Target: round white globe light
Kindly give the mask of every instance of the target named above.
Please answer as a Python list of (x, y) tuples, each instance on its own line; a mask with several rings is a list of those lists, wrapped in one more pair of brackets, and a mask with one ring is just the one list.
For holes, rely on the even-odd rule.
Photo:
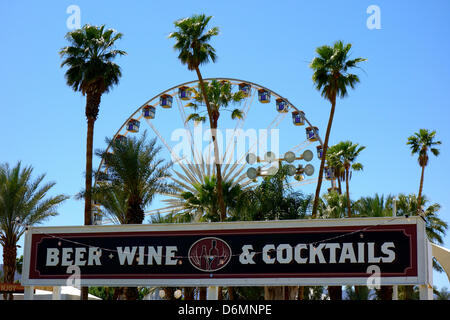
[(165, 291), (164, 290), (160, 290), (159, 293), (160, 298), (164, 298), (165, 296)]
[(182, 294), (181, 290), (177, 289), (174, 293), (174, 297), (177, 299), (178, 299), (180, 298)]
[(305, 150), (303, 153), (302, 157), (303, 159), (304, 160), (308, 162), (312, 160), (313, 158), (313, 152), (309, 150)]
[(285, 161), (289, 162), (287, 163), (292, 163), (295, 159), (295, 153), (291, 151), (289, 151), (285, 153), (284, 157)]
[(250, 153), (246, 155), (246, 161), (248, 164), (252, 164), (256, 163), (257, 159), (256, 155), (252, 153)]
[(287, 171), (287, 175), (292, 176), (296, 174), (296, 167), (293, 165), (287, 165), (286, 167)]
[(257, 171), (255, 168), (249, 168), (246, 173), (248, 178), (253, 180), (254, 179), (258, 176)]
[(309, 176), (313, 175), (314, 173), (314, 166), (311, 165), (311, 164), (307, 164), (309, 165), (306, 165), (304, 169), (304, 173)]
[(274, 161), (276, 158), (276, 156), (274, 152), (269, 151), (265, 153), (264, 159), (265, 161), (270, 163)]

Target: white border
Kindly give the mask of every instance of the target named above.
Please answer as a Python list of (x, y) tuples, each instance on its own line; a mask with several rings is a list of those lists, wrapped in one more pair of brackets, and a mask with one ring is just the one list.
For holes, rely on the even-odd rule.
[[(408, 225), (413, 224), (417, 226), (417, 255), (418, 277), (383, 277), (379, 280), (381, 285), (392, 285), (425, 284), (428, 278), (428, 274), (431, 267), (427, 265), (427, 258), (428, 251), (426, 245), (425, 223), (421, 217), (382, 217), (380, 218), (355, 218), (333, 219), (315, 219), (268, 221), (236, 222), (206, 223), (160, 224), (136, 225), (88, 226), (42, 227), (30, 227), (25, 236), (24, 258), (22, 280), (22, 285), (26, 286), (51, 285), (66, 285), (67, 279), (29, 279), (32, 234), (70, 233), (123, 232), (161, 231), (228, 230), (241, 229), (298, 228), (359, 226), (364, 227), (378, 225), (382, 226), (397, 225)], [(215, 279), (213, 274), (213, 278), (203, 279), (80, 279), (80, 285), (93, 286), (202, 286), (224, 286), (303, 285), (366, 285), (368, 277), (304, 278), (228, 278)]]

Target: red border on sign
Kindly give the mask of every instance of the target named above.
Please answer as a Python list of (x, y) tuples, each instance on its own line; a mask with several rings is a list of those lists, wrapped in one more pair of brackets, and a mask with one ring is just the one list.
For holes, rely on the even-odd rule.
[[(40, 273), (36, 268), (37, 256), (37, 245), (45, 238), (63, 238), (77, 241), (74, 239), (88, 236), (91, 237), (137, 236), (158, 237), (163, 235), (168, 236), (180, 236), (187, 235), (210, 236), (249, 234), (263, 234), (310, 233), (318, 232), (322, 233), (335, 232), (352, 232), (360, 230), (364, 232), (391, 231), (403, 231), (405, 235), (409, 237), (410, 241), (410, 265), (401, 273), (382, 273), (382, 277), (413, 277), (418, 275), (417, 246), (417, 228), (415, 224), (409, 225), (367, 226), (345, 226), (325, 227), (263, 228), (259, 229), (197, 230), (157, 231), (115, 232), (69, 233), (32, 234), (31, 245), (30, 266), (29, 279), (66, 279), (71, 275), (40, 275)], [(368, 273), (306, 273), (269, 273), (221, 274), (210, 273), (200, 274), (105, 274), (85, 275), (81, 274), (81, 279), (201, 279), (264, 278), (308, 278), (312, 277), (323, 278), (368, 277)]]

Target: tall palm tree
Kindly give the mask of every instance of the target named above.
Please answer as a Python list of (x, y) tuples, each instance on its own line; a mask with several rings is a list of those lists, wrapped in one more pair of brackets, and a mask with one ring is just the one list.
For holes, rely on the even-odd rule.
[(323, 155), (319, 171), (318, 183), (316, 189), (312, 215), (314, 218), (316, 216), (321, 186), (323, 178), (323, 172), (325, 163), (329, 140), (336, 104), (336, 99), (338, 96), (342, 98), (346, 97), (348, 93), (348, 87), (354, 88), (356, 84), (360, 81), (358, 76), (348, 72), (353, 68), (358, 67), (359, 63), (367, 60), (363, 58), (348, 59), (352, 44), (345, 44), (341, 41), (337, 41), (331, 46), (325, 45), (317, 48), (315, 52), (319, 55), (313, 59), (310, 65), (314, 72), (312, 78), (317, 90), (320, 91), (322, 96), (331, 103), (331, 107), (323, 148)]
[(40, 224), (48, 218), (57, 215), (57, 206), (69, 197), (63, 195), (59, 195), (46, 197), (51, 188), (55, 185), (55, 181), (43, 184), (45, 174), (40, 175), (35, 179), (32, 178), (33, 167), (29, 166), (23, 169), (19, 161), (12, 169), (7, 163), (0, 165), (0, 243), (3, 247), (4, 279), (5, 283), (13, 283), (16, 267), (17, 243), (26, 230), (26, 226)]
[(365, 149), (365, 147), (358, 144), (354, 144), (350, 141), (344, 141), (330, 147), (331, 155), (330, 160), (335, 162), (340, 163), (339, 168), (343, 169), (344, 177), (346, 185), (347, 204), (348, 216), (351, 217), (350, 193), (349, 192), (349, 181), (351, 177), (351, 170), (358, 171), (362, 170), (363, 166), (361, 163), (355, 162), (361, 151)]
[[(85, 114), (87, 122), (85, 189), (86, 193), (85, 200), (84, 223), (88, 225), (92, 224), (91, 205), (92, 171), (93, 145), (94, 125), (98, 115), (102, 95), (110, 91), (113, 86), (117, 85), (122, 74), (119, 65), (113, 62), (115, 58), (126, 54), (125, 51), (114, 49), (115, 42), (121, 38), (122, 34), (112, 29), (105, 29), (105, 25), (97, 26), (86, 25), (81, 28), (70, 32), (65, 35), (70, 44), (60, 50), (60, 55), (64, 59), (60, 67), (68, 66), (68, 68), (65, 74), (67, 85), (77, 92), (81, 92), (86, 98)], [(85, 293), (87, 299), (87, 290)]]
[(216, 169), (217, 185), (217, 198), (221, 217), (226, 217), (226, 209), (223, 197), (223, 192), (221, 187), (222, 183), (221, 163), (219, 153), (217, 138), (217, 121), (213, 120), (218, 118), (218, 111), (212, 107), (208, 98), (206, 86), (200, 71), (200, 65), (208, 63), (210, 61), (215, 62), (217, 58), (215, 50), (209, 43), (212, 38), (219, 34), (219, 29), (215, 27), (205, 31), (208, 24), (212, 17), (200, 14), (181, 19), (174, 22), (177, 31), (170, 33), (169, 37), (177, 40), (173, 48), (179, 52), (178, 57), (182, 64), (187, 65), (188, 70), (196, 72), (200, 85), (201, 91), (207, 110), (208, 118), (210, 125), (214, 147), (214, 153)]
[(408, 144), (411, 149), (412, 155), (418, 154), (418, 161), (421, 168), (421, 174), (419, 190), (418, 197), (418, 210), (421, 211), (421, 201), (423, 186), (424, 176), (424, 172), (425, 168), (428, 164), (429, 157), (428, 156), (428, 150), (435, 156), (439, 156), (439, 149), (435, 148), (436, 145), (441, 145), (441, 141), (436, 141), (435, 139), (436, 131), (430, 131), (426, 129), (421, 129), (413, 135), (408, 138), (407, 146)]

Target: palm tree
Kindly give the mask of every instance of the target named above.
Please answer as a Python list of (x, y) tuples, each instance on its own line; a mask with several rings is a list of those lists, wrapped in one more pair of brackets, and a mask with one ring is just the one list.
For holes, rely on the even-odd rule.
[(351, 170), (358, 171), (363, 170), (363, 164), (355, 162), (361, 151), (365, 149), (365, 146), (360, 146), (349, 141), (345, 141), (337, 144), (329, 148), (331, 155), (330, 160), (335, 163), (339, 163), (341, 165), (337, 166), (344, 172), (344, 177), (346, 185), (347, 205), (348, 213), (348, 217), (351, 217), (350, 195), (349, 192), (349, 181), (351, 177)]
[[(167, 164), (161, 159), (156, 159), (162, 147), (156, 145), (156, 138), (152, 139), (148, 143), (146, 139), (146, 132), (139, 138), (128, 138), (124, 141), (106, 138), (106, 143), (111, 146), (111, 152), (104, 150), (97, 150), (96, 155), (102, 158), (107, 165), (107, 172), (98, 172), (98, 179), (103, 181), (102, 185), (96, 188), (94, 195), (95, 199), (111, 214), (115, 214), (117, 218), (121, 223), (128, 224), (142, 224), (144, 220), (144, 208), (150, 205), (156, 194), (170, 193), (173, 189), (172, 185), (164, 182), (164, 179), (169, 177), (168, 170), (172, 164)], [(126, 207), (124, 203), (126, 200)]]
[(393, 196), (389, 195), (385, 199), (384, 195), (375, 194), (375, 196), (371, 197), (370, 196), (366, 197), (361, 197), (355, 204), (355, 210), (358, 216), (365, 217), (381, 217), (392, 216), (392, 206)]
[(222, 218), (226, 218), (226, 209), (223, 197), (222, 187), (221, 189), (222, 182), (221, 163), (219, 153), (216, 130), (217, 128), (217, 120), (219, 116), (218, 111), (212, 107), (207, 93), (207, 89), (200, 70), (200, 65), (208, 63), (210, 61), (215, 62), (217, 57), (215, 50), (208, 42), (219, 33), (219, 29), (214, 27), (205, 32), (205, 29), (212, 17), (201, 14), (178, 20), (174, 22), (177, 31), (170, 33), (169, 38), (174, 38), (176, 42), (174, 46), (175, 50), (179, 51), (178, 57), (182, 64), (187, 65), (189, 71), (196, 71), (200, 85), (201, 91), (207, 110), (208, 118), (212, 132), (212, 138), (214, 146), (214, 152), (216, 168), (217, 186), (217, 197), (220, 214)]
[[(422, 195), (420, 201), (420, 207), (419, 204), (419, 197), (414, 194), (407, 195), (399, 194), (397, 204), (397, 215), (401, 216), (404, 215), (416, 215), (420, 213), (425, 220), (425, 230), (428, 238), (431, 242), (443, 245), (443, 238), (445, 235), (448, 228), (448, 224), (437, 216), (440, 209), (440, 204), (436, 203), (427, 206), (428, 200), (425, 195)], [(405, 286), (405, 299), (413, 299), (413, 286)], [(434, 257), (433, 259), (433, 268), (441, 273), (443, 270)], [(425, 208), (421, 209), (418, 208)]]
[[(185, 210), (184, 214), (194, 214), (198, 220), (219, 221), (219, 220), (223, 221), (217, 214), (218, 210), (217, 203), (218, 203), (217, 199), (216, 186), (217, 184), (215, 176), (205, 176), (203, 184), (194, 184), (195, 193), (188, 191), (182, 193), (181, 196), (184, 201)], [(223, 181), (222, 186), (224, 200), (227, 210), (234, 210), (242, 193), (241, 186), (237, 184), (233, 186), (231, 181)]]
[(316, 216), (321, 186), (323, 178), (323, 172), (325, 163), (329, 140), (336, 104), (336, 99), (339, 95), (343, 99), (348, 93), (348, 87), (354, 88), (359, 81), (359, 76), (349, 73), (350, 69), (357, 67), (360, 62), (367, 61), (363, 58), (348, 59), (352, 44), (344, 44), (341, 40), (334, 43), (333, 47), (326, 45), (317, 48), (315, 52), (319, 55), (313, 59), (309, 66), (314, 70), (312, 78), (317, 90), (320, 90), (322, 96), (331, 103), (331, 108), (323, 148), (323, 155), (319, 171), (318, 183), (316, 189), (312, 215), (314, 218)]
[(337, 190), (339, 194), (342, 194), (342, 187), (341, 182), (345, 181), (345, 170), (338, 153), (340, 151), (334, 146), (328, 148), (326, 158), (327, 156), (327, 163), (328, 167), (332, 168), (334, 176), (334, 179), (336, 179), (338, 183), (338, 188)]
[[(65, 74), (67, 85), (77, 92), (81, 92), (86, 98), (86, 103), (85, 112), (87, 124), (86, 161), (85, 184), (85, 201), (84, 222), (86, 226), (92, 224), (91, 205), (92, 172), (93, 144), (94, 124), (98, 115), (101, 98), (103, 94), (109, 92), (114, 85), (117, 85), (122, 74), (120, 67), (112, 61), (118, 56), (125, 55), (125, 51), (114, 49), (115, 42), (121, 38), (123, 34), (115, 32), (113, 29), (105, 29), (105, 25), (97, 26), (87, 25), (81, 28), (70, 32), (66, 34), (66, 38), (71, 44), (61, 49), (60, 54), (63, 59), (61, 67), (67, 66), (68, 68)], [(87, 290), (84, 291), (85, 298), (87, 298)]]
[(432, 290), (434, 291), (435, 299), (438, 300), (450, 300), (450, 293), (447, 288), (448, 287), (442, 287), (441, 290), (438, 290), (436, 287)]
[(63, 195), (59, 195), (48, 197), (46, 195), (55, 184), (54, 182), (42, 184), (46, 174), (39, 175), (36, 179), (32, 178), (33, 167), (29, 166), (22, 169), (21, 162), (18, 162), (12, 169), (7, 163), (0, 165), (0, 243), (3, 247), (4, 279), (5, 283), (13, 283), (16, 267), (17, 243), (29, 226), (40, 224), (48, 218), (57, 215), (57, 206), (69, 197)]
[(336, 192), (331, 192), (323, 195), (320, 199), (318, 210), (318, 217), (328, 219), (337, 219), (346, 217), (345, 209), (347, 205), (347, 196), (340, 194)]
[[(428, 200), (426, 196), (422, 195), (420, 202), (422, 207), (424, 208), (422, 215), (425, 220), (426, 224), (425, 228), (428, 239), (432, 242), (438, 244), (442, 245), (444, 243), (443, 239), (445, 235), (448, 228), (448, 224), (437, 216), (441, 207), (438, 203), (428, 205)], [(419, 197), (414, 194), (407, 195), (403, 194), (399, 194), (397, 202), (397, 215), (401, 216), (404, 215), (417, 215), (418, 210), (419, 206)]]
[(413, 135), (408, 138), (407, 146), (408, 145), (410, 146), (412, 155), (418, 154), (418, 160), (419, 164), (422, 169), (418, 197), (418, 210), (421, 211), (421, 200), (423, 187), (424, 173), (425, 168), (428, 164), (429, 157), (428, 156), (428, 151), (431, 151), (434, 156), (438, 156), (440, 152), (437, 148), (433, 147), (441, 144), (441, 141), (435, 141), (435, 137), (436, 131), (430, 131), (426, 129), (421, 129)]

